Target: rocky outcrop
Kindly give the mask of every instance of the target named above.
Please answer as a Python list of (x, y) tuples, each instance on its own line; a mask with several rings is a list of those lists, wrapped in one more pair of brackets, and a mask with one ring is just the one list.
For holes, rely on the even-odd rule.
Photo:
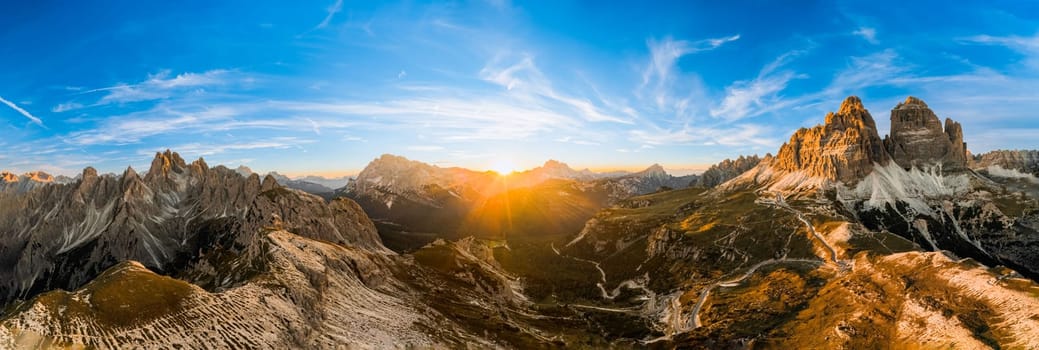
[(846, 99), (836, 113), (831, 112), (826, 117), (825, 124), (809, 128), (803, 128), (794, 133), (788, 142), (782, 145), (775, 159), (770, 165), (775, 169), (788, 172), (804, 171), (809, 176), (845, 182), (852, 182), (863, 177), (871, 172), (874, 164), (887, 164), (889, 157), (877, 132), (875, 122), (858, 97), (852, 96)]
[(710, 167), (694, 181), (690, 184), (695, 187), (712, 188), (734, 178), (758, 165), (762, 159), (756, 155), (750, 156), (741, 156), (734, 160), (730, 159), (726, 159), (721, 162)]
[(967, 156), (966, 145), (964, 141), (962, 128), (960, 124), (950, 119), (946, 119), (944, 129), (937, 115), (920, 99), (910, 96), (903, 102), (898, 104), (891, 112), (891, 134), (884, 140), (884, 145), (894, 161), (905, 169), (940, 166), (945, 170), (961, 170), (966, 168)]
[(1039, 176), (1039, 150), (997, 150), (971, 157), (969, 164), (972, 169), (987, 169), (997, 167), (1008, 170), (1015, 170), (1022, 173)]

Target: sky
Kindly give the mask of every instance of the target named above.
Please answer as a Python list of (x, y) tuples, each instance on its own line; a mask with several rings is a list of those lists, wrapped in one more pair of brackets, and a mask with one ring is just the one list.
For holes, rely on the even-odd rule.
[(438, 165), (488, 169), (504, 162), (526, 169), (554, 158), (581, 169), (638, 169), (657, 162), (672, 170), (697, 169), (736, 155), (773, 153), (796, 129), (817, 124), (848, 95), (859, 95), (876, 120), (881, 134), (888, 132), (890, 109), (909, 94), (924, 99), (939, 116), (961, 121), (971, 152), (1039, 147), (1039, 2), (1015, 1), (940, 1), (685, 1), (669, 2), (555, 1), (391, 2), (326, 0), (322, 1), (108, 1), (104, 2), (26, 1), (7, 3), (0, 17), (0, 169), (74, 175), (87, 165), (118, 174), (128, 166), (145, 170), (157, 150), (173, 149), (189, 160), (204, 156), (208, 164), (246, 165), (258, 171), (334, 176), (354, 173), (385, 152)]

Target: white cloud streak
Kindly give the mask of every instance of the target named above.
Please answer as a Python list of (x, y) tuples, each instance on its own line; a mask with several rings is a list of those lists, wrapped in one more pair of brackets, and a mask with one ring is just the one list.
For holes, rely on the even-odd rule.
[(34, 123), (40, 126), (44, 126), (41, 119), (33, 115), (24, 109), (18, 106), (14, 103), (7, 100), (0, 96), (0, 102), (6, 105), (20, 114)]
[(561, 107), (575, 111), (587, 121), (598, 122), (611, 122), (629, 124), (633, 123), (629, 119), (617, 116), (603, 110), (588, 99), (571, 96), (560, 92), (554, 87), (552, 83), (538, 68), (535, 64), (533, 58), (527, 55), (514, 64), (504, 67), (497, 67), (493, 64), (484, 67), (480, 73), (480, 78), (506, 88), (508, 95), (526, 103), (533, 102), (547, 106), (546, 103), (557, 104)]
[(176, 93), (188, 90), (227, 84), (230, 72), (226, 70), (212, 70), (201, 73), (183, 73), (170, 78), (170, 71), (166, 70), (149, 76), (145, 81), (134, 84), (118, 84), (114, 86), (89, 90), (80, 93), (83, 94), (102, 92), (108, 93), (100, 99), (97, 104), (101, 105), (113, 103), (124, 103), (164, 99), (170, 97)]
[(316, 29), (323, 28), (327, 27), (330, 23), (333, 18), (337, 13), (341, 11), (343, 3), (343, 0), (336, 0), (336, 2), (327, 8), (327, 14), (325, 18), (315, 27)]
[(652, 89), (652, 98), (659, 108), (663, 108), (673, 104), (679, 107), (685, 102), (681, 101), (675, 102), (676, 98), (672, 96), (672, 90), (675, 79), (675, 72), (678, 60), (682, 57), (689, 54), (716, 49), (727, 43), (737, 41), (740, 37), (739, 33), (731, 36), (694, 41), (676, 40), (667, 37), (661, 41), (649, 40), (647, 44), (650, 54), (650, 59), (642, 74), (642, 81), (637, 90), (638, 94), (644, 95), (646, 89)]

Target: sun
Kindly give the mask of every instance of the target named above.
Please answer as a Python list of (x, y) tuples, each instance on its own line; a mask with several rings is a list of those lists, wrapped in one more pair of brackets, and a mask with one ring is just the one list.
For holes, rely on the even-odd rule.
[(505, 159), (499, 159), (491, 165), (490, 169), (496, 172), (501, 175), (507, 175), (515, 171), (516, 171), (516, 166), (512, 161)]

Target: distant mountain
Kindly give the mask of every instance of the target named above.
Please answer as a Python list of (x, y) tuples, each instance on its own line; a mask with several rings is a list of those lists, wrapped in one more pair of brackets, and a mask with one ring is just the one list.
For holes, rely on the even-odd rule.
[(541, 166), (528, 170), (507, 175), (511, 178), (516, 178), (523, 179), (527, 182), (536, 183), (551, 179), (592, 180), (602, 176), (588, 169), (584, 169), (579, 171), (571, 168), (565, 163), (554, 160), (548, 160)]
[(348, 176), (334, 177), (330, 178), (322, 176), (309, 175), (307, 176), (300, 177), (296, 180), (304, 181), (324, 186), (328, 188), (334, 189), (338, 189), (344, 187), (352, 177)]
[(50, 183), (64, 184), (74, 180), (65, 176), (53, 176), (41, 171), (30, 172), (21, 175), (17, 175), (6, 171), (0, 172), (0, 192), (5, 191), (21, 193), (30, 191), (34, 189)]
[(973, 169), (980, 171), (984, 171), (996, 177), (1027, 178), (1025, 175), (1039, 176), (1039, 150), (998, 150), (973, 156), (969, 158), (969, 166)]
[(641, 195), (666, 190), (686, 188), (699, 177), (695, 175), (689, 175), (676, 177), (667, 173), (663, 167), (658, 164), (655, 164), (642, 171), (619, 176), (605, 178), (593, 181), (592, 183), (606, 193), (611, 203), (634, 196)]
[(303, 191), (308, 193), (321, 195), (322, 194), (331, 194), (335, 189), (323, 185), (307, 181), (305, 180), (293, 179), (273, 171), (267, 174), (273, 177), (286, 187)]
[[(286, 176), (273, 171), (266, 175), (268, 175), (273, 177), (280, 184), (286, 187), (302, 191), (313, 194), (324, 196), (330, 196), (334, 191), (334, 189), (320, 184), (300, 179), (292, 179)], [(243, 165), (235, 169), (235, 172), (246, 177), (254, 174), (253, 169)]]
[[(712, 188), (738, 176), (758, 165), (762, 159), (756, 155), (747, 157), (742, 155), (734, 160), (726, 159), (717, 164), (713, 165), (705, 171), (693, 182), (692, 186), (707, 188)], [(772, 158), (771, 153), (765, 158)]]

